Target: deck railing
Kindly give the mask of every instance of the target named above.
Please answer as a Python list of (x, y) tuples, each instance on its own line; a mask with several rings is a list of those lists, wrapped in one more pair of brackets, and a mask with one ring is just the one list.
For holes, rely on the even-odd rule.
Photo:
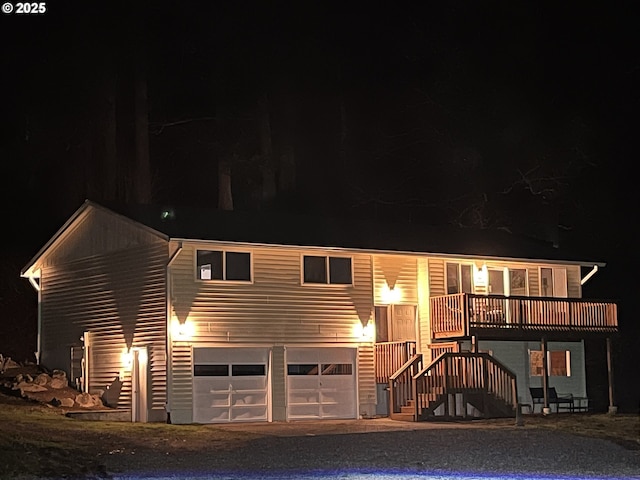
[(375, 344), (375, 371), (376, 383), (388, 383), (390, 377), (404, 365), (416, 352), (416, 341), (405, 341), (403, 342), (381, 342)]
[(534, 297), (462, 294), (431, 297), (432, 338), (467, 337), (472, 329), (515, 329), (535, 331), (574, 331), (616, 332), (618, 327), (617, 306), (614, 302), (567, 298)]

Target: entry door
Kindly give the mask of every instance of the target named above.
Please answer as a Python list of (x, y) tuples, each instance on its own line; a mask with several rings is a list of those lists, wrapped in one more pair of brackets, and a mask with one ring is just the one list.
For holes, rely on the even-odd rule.
[(148, 406), (147, 399), (148, 391), (147, 384), (148, 358), (147, 347), (133, 349), (132, 354), (132, 421), (137, 422), (148, 422)]
[(416, 309), (415, 305), (392, 305), (391, 341), (403, 342), (404, 341), (416, 341)]

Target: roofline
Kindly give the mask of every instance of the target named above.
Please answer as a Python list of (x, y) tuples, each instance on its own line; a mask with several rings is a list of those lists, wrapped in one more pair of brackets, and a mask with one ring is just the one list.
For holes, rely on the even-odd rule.
[(507, 257), (463, 254), (432, 252), (425, 252), (397, 250), (363, 249), (355, 247), (316, 246), (252, 242), (243, 242), (216, 240), (208, 240), (179, 237), (172, 237), (168, 240), (179, 242), (212, 244), (219, 245), (226, 244), (230, 244), (248, 247), (275, 247), (301, 249), (322, 250), (329, 250), (343, 252), (356, 252), (366, 254), (407, 255), (425, 257), (441, 257), (455, 259), (502, 261), (543, 263), (554, 264), (587, 266), (590, 267), (596, 265), (601, 268), (605, 267), (607, 263), (603, 262), (568, 260), (557, 260), (533, 258), (521, 257)]
[(126, 216), (122, 215), (99, 204), (87, 199), (55, 233), (36, 254), (20, 272), (20, 277), (31, 277), (28, 273), (38, 262), (52, 246), (60, 240), (71, 226), (91, 208), (99, 210), (118, 217), (131, 224), (135, 224), (137, 227), (142, 228), (166, 241), (170, 241), (168, 236), (146, 225), (136, 221)]

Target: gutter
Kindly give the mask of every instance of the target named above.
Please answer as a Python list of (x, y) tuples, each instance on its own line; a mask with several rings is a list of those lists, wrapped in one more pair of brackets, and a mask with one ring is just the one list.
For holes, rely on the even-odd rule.
[(588, 280), (598, 272), (599, 268), (597, 264), (595, 265), (593, 265), (593, 267), (591, 271), (581, 279), (581, 286), (585, 284)]

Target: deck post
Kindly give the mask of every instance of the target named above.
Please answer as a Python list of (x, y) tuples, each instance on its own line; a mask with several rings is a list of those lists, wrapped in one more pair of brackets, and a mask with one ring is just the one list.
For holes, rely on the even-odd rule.
[(608, 378), (608, 385), (609, 401), (608, 414), (617, 414), (617, 406), (614, 405), (614, 387), (612, 350), (612, 346), (611, 337), (606, 337), (607, 356)]
[(548, 391), (549, 385), (547, 357), (548, 357), (548, 351), (546, 338), (542, 337), (541, 341), (542, 353), (543, 380), (544, 403), (543, 408), (544, 413), (549, 413), (549, 398)]

